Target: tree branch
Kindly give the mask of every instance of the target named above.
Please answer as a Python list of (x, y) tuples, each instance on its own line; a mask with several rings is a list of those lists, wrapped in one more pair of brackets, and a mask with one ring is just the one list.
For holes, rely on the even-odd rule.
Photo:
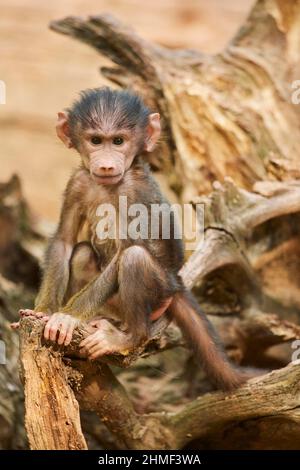
[[(170, 424), (176, 435), (176, 448), (181, 448), (190, 442), (199, 439), (204, 448), (214, 448), (215, 442), (218, 442), (218, 448), (254, 448), (258, 448), (279, 449), (286, 448), (286, 442), (290, 449), (296, 449), (299, 444), (300, 416), (300, 398), (299, 389), (300, 369), (299, 365), (289, 365), (289, 366), (252, 380), (234, 392), (226, 396), (222, 393), (207, 394), (190, 403), (180, 412), (170, 418)], [(282, 434), (283, 425), (286, 433), (285, 437)], [(259, 439), (263, 436), (266, 443)]]
[(82, 433), (79, 412), (79, 407), (72, 391), (67, 383), (65, 369), (60, 355), (41, 346), (41, 329), (42, 325), (29, 319), (21, 319), (20, 350), (21, 374), (24, 383), (25, 399), (25, 422), (30, 448), (43, 450), (60, 449), (78, 450), (88, 449)]

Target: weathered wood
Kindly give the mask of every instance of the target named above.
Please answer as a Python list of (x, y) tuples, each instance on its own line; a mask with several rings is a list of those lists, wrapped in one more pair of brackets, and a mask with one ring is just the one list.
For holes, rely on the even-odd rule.
[(227, 396), (221, 393), (208, 394), (199, 398), (188, 405), (180, 412), (169, 419), (176, 436), (176, 447), (180, 448), (190, 442), (199, 439), (200, 448), (259, 449), (299, 449), (300, 441), (300, 387), (299, 383), (300, 373), (300, 366), (295, 364), (250, 381), (244, 386)]
[[(225, 272), (224, 281), (236, 298), (236, 304), (227, 306), (223, 299), (222, 311), (240, 312), (254, 304), (259, 309), (282, 314), (287, 310), (286, 315), (294, 320), (300, 311), (300, 290), (297, 281), (292, 287), (292, 280), (289, 275), (291, 264), (287, 262), (292, 251), (295, 264), (299, 263), (299, 239), (296, 235), (300, 233), (300, 181), (280, 182), (260, 182), (254, 185), (252, 192), (237, 187), (228, 177), (223, 184), (219, 182), (214, 184), (214, 190), (210, 195), (197, 198), (194, 202), (205, 204), (205, 235), (199, 249), (195, 250), (181, 270), (181, 274), (188, 287), (196, 286), (197, 292), (201, 292), (200, 298), (203, 307), (207, 313), (215, 313), (211, 294), (207, 295), (207, 285), (212, 293), (214, 287), (220, 294), (220, 285), (218, 273)], [(273, 278), (279, 287), (285, 278), (276, 276), (276, 268), (289, 276), (286, 288), (290, 294), (269, 289), (270, 280), (264, 274), (270, 264), (277, 259), (280, 265), (274, 269)], [(293, 222), (285, 221), (286, 216), (295, 216)], [(286, 306), (294, 308), (294, 316), (288, 312)], [(259, 235), (256, 241), (256, 230)]]
[(25, 401), (25, 422), (30, 448), (34, 450), (79, 450), (88, 449), (82, 433), (79, 412), (79, 407), (72, 391), (67, 382), (67, 377), (60, 353), (53, 351), (41, 344), (41, 325), (26, 319), (21, 320), (20, 349), (21, 375), (24, 383)]

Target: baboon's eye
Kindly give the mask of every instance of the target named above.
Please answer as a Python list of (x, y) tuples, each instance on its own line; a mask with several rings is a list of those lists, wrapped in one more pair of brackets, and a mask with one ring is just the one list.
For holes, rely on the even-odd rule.
[(98, 136), (92, 136), (91, 139), (91, 143), (94, 145), (100, 145), (102, 143), (102, 139)]
[(116, 145), (121, 145), (124, 141), (124, 139), (123, 138), (118, 136), (119, 137), (115, 137), (113, 140), (113, 144)]

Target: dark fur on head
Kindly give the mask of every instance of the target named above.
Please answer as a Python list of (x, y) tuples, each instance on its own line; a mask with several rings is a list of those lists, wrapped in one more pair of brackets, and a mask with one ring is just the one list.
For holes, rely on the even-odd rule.
[(140, 97), (132, 92), (124, 90), (114, 90), (107, 87), (98, 88), (85, 90), (80, 93), (80, 97), (68, 111), (70, 132), (71, 139), (75, 145), (78, 127), (84, 129), (91, 128), (95, 129), (108, 127), (111, 131), (121, 129), (132, 129), (136, 128), (145, 129), (147, 125), (150, 111), (145, 105)]

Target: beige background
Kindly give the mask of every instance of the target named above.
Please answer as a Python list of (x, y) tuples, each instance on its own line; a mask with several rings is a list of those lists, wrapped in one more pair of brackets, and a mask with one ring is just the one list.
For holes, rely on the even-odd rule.
[(89, 47), (73, 40), (50, 31), (47, 26), (49, 21), (69, 15), (84, 15), (108, 12), (134, 27), (141, 36), (169, 47), (182, 47), (195, 48), (212, 53), (222, 49), (244, 19), (252, 4), (253, 0), (152, 0), (148, 2), (140, 0), (8, 0), (0, 3), (0, 79), (5, 81), (7, 89), (7, 104), (0, 106), (1, 170), (0, 177), (1, 181), (7, 179), (13, 172), (17, 172), (22, 178), (25, 194), (36, 213), (49, 220), (56, 220), (60, 203), (60, 197), (71, 169), (76, 163), (78, 156), (73, 152), (65, 150), (55, 136), (54, 127), (57, 111), (69, 105), (80, 89), (97, 86), (104, 83), (99, 73), (99, 67), (103, 61), (99, 55)]

